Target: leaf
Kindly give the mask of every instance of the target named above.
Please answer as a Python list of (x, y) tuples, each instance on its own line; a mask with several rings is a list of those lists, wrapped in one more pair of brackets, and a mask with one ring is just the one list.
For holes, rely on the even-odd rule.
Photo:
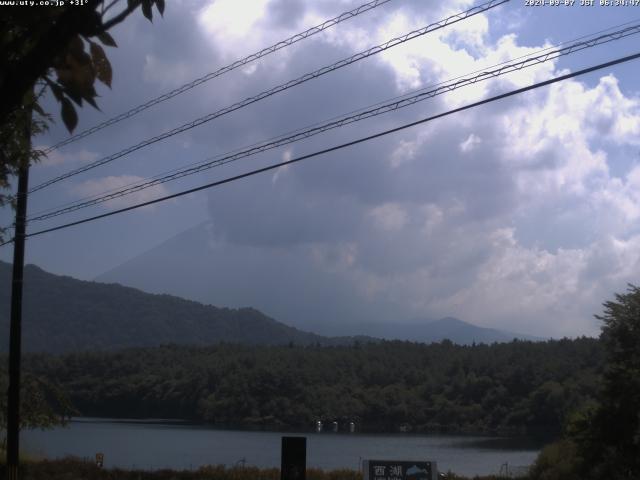
[(64, 123), (71, 134), (77, 125), (78, 121), (78, 117), (74, 107), (70, 100), (66, 97), (63, 97), (62, 102), (61, 115)]
[(63, 90), (61, 86), (55, 83), (46, 77), (49, 81), (47, 83), (51, 89), (53, 94), (60, 103), (64, 97)]
[(84, 43), (79, 35), (72, 38), (67, 47), (67, 52), (77, 59), (79, 59), (84, 52)]
[(46, 113), (38, 103), (37, 102), (33, 104), (33, 109), (40, 115), (44, 117), (46, 117)]
[(89, 54), (87, 54), (84, 50), (78, 53), (71, 53), (73, 59), (77, 65), (81, 66), (85, 66), (91, 63), (91, 58)]
[(75, 62), (73, 58), (68, 57), (68, 61), (70, 77), (59, 77), (59, 83), (65, 88), (65, 94), (71, 98), (77, 105), (82, 106), (82, 98), (92, 97), (96, 95), (93, 86), (95, 81), (96, 75), (92, 61), (85, 65), (81, 65)]
[(98, 33), (97, 37), (100, 41), (100, 42), (106, 46), (114, 47), (118, 47), (115, 41), (111, 35), (107, 32), (103, 32), (99, 34)]
[(156, 0), (156, 5), (158, 10), (161, 15), (162, 17), (165, 9), (165, 0)]
[(97, 104), (94, 99), (98, 96), (96, 90), (95, 92), (95, 88), (91, 85), (92, 86), (85, 87), (85, 88), (82, 94), (83, 98), (91, 105), (95, 108), (95, 109), (100, 110)]
[(82, 22), (82, 26), (77, 30), (82, 36), (85, 41), (89, 41), (88, 37), (92, 37), (98, 34), (99, 32), (104, 31), (103, 18), (102, 14), (97, 11), (98, 10), (87, 9), (86, 14)]
[(83, 97), (89, 104), (95, 108), (95, 109), (100, 111), (100, 109), (94, 99), (95, 98), (98, 96), (96, 95), (92, 96), (87, 96)]
[(61, 84), (65, 85), (72, 81), (73, 77), (73, 73), (70, 68), (69, 68), (65, 66), (64, 68), (56, 68), (55, 70), (57, 77), (57, 81)]
[(144, 16), (150, 21), (152, 21), (152, 8), (153, 0), (142, 0), (142, 11)]
[(65, 82), (59, 79), (60, 84), (63, 88), (63, 94), (72, 99), (78, 106), (82, 106), (82, 94), (79, 89), (78, 85), (72, 82)]
[(110, 88), (111, 88), (112, 74), (112, 69), (109, 61), (105, 54), (105, 53), (101, 46), (94, 42), (90, 42), (90, 50), (96, 75), (99, 80)]

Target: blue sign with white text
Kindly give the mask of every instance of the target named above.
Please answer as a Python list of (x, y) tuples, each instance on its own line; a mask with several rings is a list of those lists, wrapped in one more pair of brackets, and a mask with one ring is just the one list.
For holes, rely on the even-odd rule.
[(434, 467), (433, 462), (419, 461), (404, 461), (382, 460), (368, 460), (365, 464), (365, 476), (366, 480), (433, 480)]

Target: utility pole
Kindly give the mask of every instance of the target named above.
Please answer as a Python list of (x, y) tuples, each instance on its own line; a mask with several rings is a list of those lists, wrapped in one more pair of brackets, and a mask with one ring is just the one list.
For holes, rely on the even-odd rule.
[(26, 224), (29, 167), (31, 148), (31, 108), (27, 115), (25, 132), (26, 138), (26, 158), (22, 159), (23, 164), (19, 167), (17, 200), (15, 222), (14, 248), (11, 300), (9, 363), (8, 415), (7, 424), (7, 480), (19, 480), (19, 441), (20, 419), (20, 388), (21, 358), (21, 333), (22, 311), (23, 276)]

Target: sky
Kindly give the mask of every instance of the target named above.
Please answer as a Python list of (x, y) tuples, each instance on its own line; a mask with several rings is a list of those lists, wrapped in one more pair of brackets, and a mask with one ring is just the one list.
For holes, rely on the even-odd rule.
[[(367, 322), (398, 322), (454, 316), (478, 325), (547, 337), (598, 335), (602, 303), (640, 280), (640, 93), (637, 80), (639, 60), (612, 67), (449, 116), (354, 146), (226, 185), (27, 240), (26, 260), (50, 272), (92, 281), (106, 272), (118, 281), (151, 291), (170, 293), (221, 306), (254, 306), (282, 321), (328, 333)], [(559, 44), (640, 19), (640, 6), (526, 6), (525, 1), (513, 1), (390, 49), (32, 194), (28, 211), (33, 214), (218, 155)], [(100, 112), (87, 107), (79, 111), (80, 131), (361, 4), (351, 0), (226, 0), (204, 1), (172, 0), (162, 17), (149, 22), (137, 12), (111, 32), (119, 47), (106, 49), (114, 70), (113, 88), (98, 87)], [(436, 2), (392, 0), (386, 4), (204, 84), (114, 126), (55, 151), (30, 170), (32, 186), (314, 70), (478, 4), (467, 0)], [(421, 103), (87, 209), (28, 226), (34, 231), (148, 200), (333, 146), (631, 53), (638, 42), (636, 35), (435, 97)], [(66, 138), (54, 100), (44, 102), (57, 120), (48, 133), (34, 139), (35, 146), (46, 147)], [(12, 247), (0, 247), (0, 260), (11, 261)], [(0, 211), (1, 224), (11, 224), (11, 211)]]

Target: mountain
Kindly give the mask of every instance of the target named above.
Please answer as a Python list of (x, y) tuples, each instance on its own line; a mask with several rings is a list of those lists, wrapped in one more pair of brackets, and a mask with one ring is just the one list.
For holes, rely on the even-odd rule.
[[(87, 350), (106, 350), (133, 346), (142, 347), (172, 343), (177, 344), (206, 345), (222, 342), (269, 345), (298, 344), (347, 344), (357, 340), (366, 341), (366, 338), (330, 338), (299, 330), (279, 322), (252, 308), (227, 309), (211, 306), (169, 295), (149, 294), (136, 289), (119, 285), (82, 281), (69, 277), (50, 274), (34, 265), (27, 265), (24, 272), (25, 280), (23, 310), (23, 347), (24, 351), (61, 352)], [(10, 295), (11, 265), (0, 261), (0, 330), (8, 339)], [(1, 342), (0, 351), (7, 351), (8, 342)]]
[(283, 245), (280, 241), (268, 246), (236, 241), (218, 232), (213, 223), (204, 223), (183, 231), (116, 267), (96, 277), (96, 281), (126, 285), (151, 293), (165, 293), (207, 304), (236, 308), (249, 305), (288, 325), (327, 336), (353, 334), (349, 326), (374, 322), (382, 323), (395, 318), (406, 318), (405, 304), (401, 302), (388, 302), (384, 295), (369, 295), (358, 281), (354, 281), (343, 267), (350, 261), (348, 249), (325, 249), (309, 242), (297, 242)]
[(388, 321), (392, 319), (406, 318), (408, 309), (405, 304), (386, 302), (383, 295), (363, 295), (363, 289), (353, 288), (357, 282), (347, 281), (341, 274), (340, 263), (346, 259), (338, 253), (326, 255), (332, 259), (328, 265), (318, 260), (323, 254), (311, 247), (289, 245), (286, 249), (275, 246), (267, 251), (258, 249), (248, 244), (235, 244), (220, 237), (212, 224), (204, 223), (188, 229), (101, 275), (95, 279), (101, 282), (118, 283), (153, 293), (166, 293), (208, 304), (236, 307), (250, 305), (289, 325), (324, 335), (367, 335), (372, 337), (427, 342), (440, 341), (446, 337), (459, 344), (506, 342), (514, 339), (541, 340), (525, 335), (479, 327), (451, 317), (437, 320)]
[[(23, 308), (23, 350), (55, 353), (84, 350), (107, 350), (128, 347), (147, 347), (168, 344), (208, 345), (222, 342), (261, 345), (308, 344), (341, 345), (385, 339), (429, 343), (448, 339), (457, 344), (508, 342), (516, 338), (527, 340), (541, 340), (533, 337), (481, 327), (450, 317), (434, 321), (414, 321), (407, 323), (376, 323), (356, 324), (350, 327), (353, 332), (352, 336), (330, 337), (304, 331), (281, 323), (253, 308), (220, 308), (166, 294), (153, 294), (121, 285), (77, 280), (70, 277), (50, 274), (34, 265), (26, 265), (25, 270), (25, 284)], [(0, 332), (6, 332), (3, 338), (8, 338), (10, 294), (11, 265), (0, 261), (0, 285), (7, 286), (0, 289)], [(0, 351), (6, 351), (9, 345), (5, 341), (0, 346)]]
[(372, 336), (392, 340), (404, 340), (425, 343), (439, 342), (445, 339), (450, 339), (454, 344), (467, 345), (474, 343), (484, 343), (489, 344), (497, 342), (509, 342), (515, 339), (537, 341), (543, 340), (537, 337), (490, 328), (480, 327), (453, 317), (446, 317), (438, 320), (414, 320), (405, 323), (387, 324), (372, 324), (358, 327), (360, 331)]

